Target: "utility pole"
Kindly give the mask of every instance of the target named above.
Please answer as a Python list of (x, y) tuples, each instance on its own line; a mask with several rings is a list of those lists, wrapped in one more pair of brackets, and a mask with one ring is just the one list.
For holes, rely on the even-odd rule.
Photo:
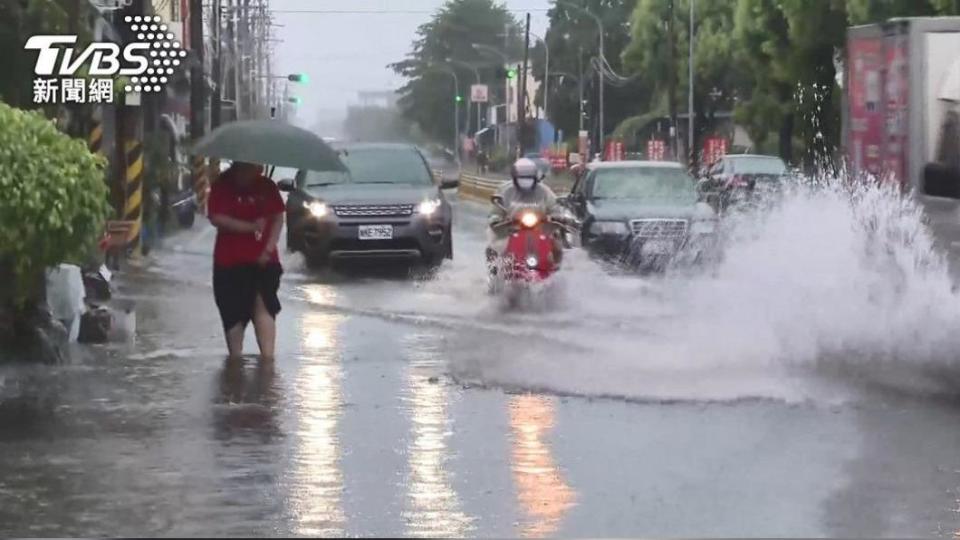
[(530, 26), (531, 16), (528, 12), (526, 18), (524, 57), (521, 73), (520, 89), (520, 99), (518, 103), (519, 139), (521, 155), (527, 150), (527, 137), (526, 106), (528, 68), (529, 58)]
[(203, 4), (199, 1), (194, 1), (189, 3), (190, 8), (189, 17), (191, 49), (194, 59), (191, 69), (191, 98), (190, 131), (191, 138), (195, 141), (203, 136), (206, 117), (205, 113), (204, 84), (204, 61)]
[(689, 44), (688, 79), (688, 165), (692, 168), (696, 160), (695, 158), (694, 115), (694, 63), (695, 37), (694, 20), (695, 0), (690, 0), (689, 21), (689, 30), (688, 34)]
[(212, 14), (213, 24), (213, 32), (215, 41), (213, 50), (214, 54), (212, 61), (212, 77), (214, 84), (214, 88), (211, 98), (211, 129), (215, 129), (221, 124), (222, 120), (221, 116), (223, 87), (222, 66), (222, 44), (221, 13), (222, 9), (221, 0), (213, 0)]
[(252, 118), (252, 110), (250, 96), (251, 89), (249, 63), (250, 55), (249, 53), (250, 49), (249, 44), (251, 39), (249, 21), (250, 0), (244, 0), (239, 8), (239, 21), (238, 28), (239, 40), (238, 59), (240, 86), (238, 89), (238, 103), (242, 103), (242, 108), (246, 113), (248, 118)]
[(670, 75), (668, 95), (671, 134), (674, 158), (679, 159), (677, 119), (677, 105), (676, 100), (677, 74), (675, 58), (676, 56), (675, 46), (674, 15), (674, 0), (669, 0), (669, 13), (667, 22), (668, 28), (668, 64), (670, 71)]
[(583, 69), (582, 46), (578, 48), (578, 66), (579, 70), (578, 87), (578, 91), (579, 97), (578, 101), (579, 105), (579, 131), (584, 131), (584, 74)]

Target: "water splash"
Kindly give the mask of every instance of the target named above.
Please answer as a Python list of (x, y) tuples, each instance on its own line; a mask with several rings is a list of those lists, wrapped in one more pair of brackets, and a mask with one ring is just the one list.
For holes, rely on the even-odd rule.
[[(844, 401), (852, 397), (851, 387), (879, 384), (910, 392), (954, 392), (947, 375), (958, 372), (954, 353), (960, 348), (960, 297), (954, 292), (943, 255), (937, 251), (918, 204), (889, 184), (847, 182), (845, 176), (815, 178), (787, 189), (780, 200), (765, 209), (731, 216), (724, 225), (725, 259), (713, 272), (648, 279), (607, 275), (580, 253), (570, 257), (563, 276), (564, 302), (560, 311), (546, 314), (500, 314), (504, 325), (532, 325), (546, 334), (569, 337), (572, 329), (595, 352), (586, 354), (519, 342), (483, 350), (483, 356), (455, 354), (452, 371), (483, 383), (582, 395), (647, 400), (737, 400), (747, 398)], [(515, 358), (509, 362), (485, 361), (498, 350)]]

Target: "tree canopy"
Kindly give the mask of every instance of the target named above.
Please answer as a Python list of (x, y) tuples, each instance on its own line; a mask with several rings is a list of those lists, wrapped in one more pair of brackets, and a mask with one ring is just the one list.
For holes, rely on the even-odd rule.
[[(503, 51), (517, 59), (519, 27), (517, 22), (503, 6), (491, 0), (450, 0), (426, 23), (418, 28), (417, 37), (405, 59), (389, 66), (408, 81), (400, 90), (399, 106), (406, 117), (418, 124), (424, 133), (438, 140), (451, 140), (453, 136), (453, 116), (455, 104), (453, 78), (446, 72), (455, 71), (460, 85), (455, 92), (464, 98), (460, 108), (460, 126), (466, 126), (469, 117), (469, 86), (475, 82), (475, 73), (469, 66), (477, 67), (483, 80), (491, 81), (503, 62), (472, 46), (477, 44)], [(501, 85), (491, 84), (493, 99), (503, 100)]]

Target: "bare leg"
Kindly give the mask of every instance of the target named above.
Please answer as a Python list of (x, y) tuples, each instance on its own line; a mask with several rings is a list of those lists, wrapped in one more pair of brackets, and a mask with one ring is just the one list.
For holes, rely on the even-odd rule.
[(256, 295), (253, 318), (256, 336), (261, 353), (262, 360), (271, 362), (274, 358), (276, 331), (275, 319), (271, 316), (259, 294)]
[(244, 325), (238, 324), (226, 331), (225, 335), (228, 349), (229, 357), (233, 359), (238, 359), (242, 357), (243, 350), (244, 330)]

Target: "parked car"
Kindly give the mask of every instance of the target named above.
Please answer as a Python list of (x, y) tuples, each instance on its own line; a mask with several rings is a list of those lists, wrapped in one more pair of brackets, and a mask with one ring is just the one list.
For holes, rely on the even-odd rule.
[(303, 253), (309, 266), (315, 267), (346, 259), (398, 259), (435, 266), (453, 256), (452, 223), (452, 210), (441, 189), (457, 187), (457, 179), (436, 180), (424, 157), (415, 146), (402, 144), (357, 144), (337, 147), (349, 172), (299, 171), (295, 179), (284, 179), (279, 184), (281, 189), (290, 193), (287, 199), (287, 245), (290, 250)]
[(703, 260), (713, 255), (718, 217), (711, 207), (699, 199), (695, 179), (678, 163), (655, 161), (617, 161), (613, 162), (593, 162), (587, 165), (586, 173), (574, 184), (570, 194), (564, 201), (582, 224), (581, 244), (592, 256), (624, 265), (630, 268), (659, 270), (680, 257), (689, 257), (691, 261)]
[(792, 175), (781, 158), (774, 156), (739, 154), (737, 155), (726, 155), (711, 166), (699, 187), (700, 191), (709, 194), (708, 198), (715, 209), (721, 212), (731, 207), (741, 205), (755, 200), (758, 196), (777, 192)]

